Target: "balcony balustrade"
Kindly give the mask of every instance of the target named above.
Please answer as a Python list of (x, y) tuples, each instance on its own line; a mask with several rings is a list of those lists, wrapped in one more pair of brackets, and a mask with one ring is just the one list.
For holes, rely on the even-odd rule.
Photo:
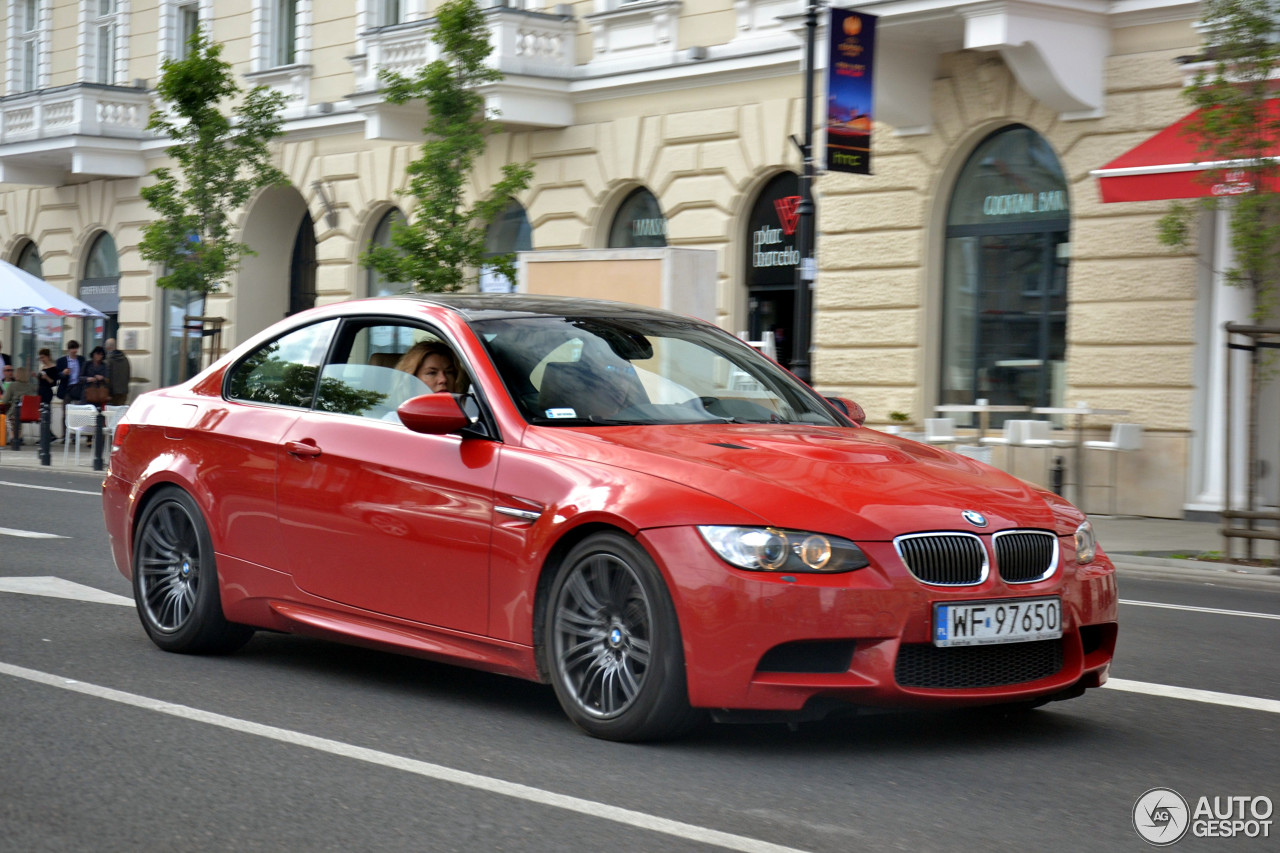
[(60, 184), (67, 181), (67, 174), (87, 179), (97, 177), (139, 177), (147, 172), (141, 141), (150, 137), (147, 127), (153, 99), (147, 89), (86, 83), (29, 92), (0, 98), (0, 183)]

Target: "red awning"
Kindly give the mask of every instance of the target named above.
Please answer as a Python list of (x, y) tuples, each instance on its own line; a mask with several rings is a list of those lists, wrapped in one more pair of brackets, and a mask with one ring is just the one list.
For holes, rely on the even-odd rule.
[[(1254, 189), (1243, 171), (1234, 174), (1231, 167), (1241, 165), (1240, 161), (1205, 161), (1206, 154), (1198, 149), (1196, 139), (1187, 129), (1199, 116), (1199, 109), (1185, 116), (1103, 167), (1090, 173), (1099, 180), (1102, 202), (1143, 201), (1237, 195)], [(1280, 98), (1267, 101), (1268, 122), (1280, 121)], [(1280, 157), (1280, 142), (1276, 146), (1276, 155)]]

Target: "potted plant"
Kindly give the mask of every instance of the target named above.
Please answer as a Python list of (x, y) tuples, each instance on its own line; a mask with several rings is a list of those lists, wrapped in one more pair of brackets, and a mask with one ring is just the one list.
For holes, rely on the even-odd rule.
[(911, 416), (907, 413), (900, 411), (891, 411), (888, 416), (890, 421), (889, 425), (885, 431), (891, 434), (897, 435), (902, 433), (905, 428), (911, 425)]

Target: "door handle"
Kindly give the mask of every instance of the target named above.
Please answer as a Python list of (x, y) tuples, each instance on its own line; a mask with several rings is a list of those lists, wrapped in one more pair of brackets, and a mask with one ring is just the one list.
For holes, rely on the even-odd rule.
[(298, 457), (316, 457), (321, 455), (321, 449), (313, 443), (298, 441), (288, 441), (285, 446), (287, 452)]

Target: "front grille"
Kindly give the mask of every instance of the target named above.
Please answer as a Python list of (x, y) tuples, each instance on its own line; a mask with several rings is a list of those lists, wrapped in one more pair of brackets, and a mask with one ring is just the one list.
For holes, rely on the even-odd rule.
[(1053, 574), (1056, 569), (1058, 560), (1058, 539), (1053, 533), (1032, 531), (1007, 531), (993, 535), (997, 567), (1000, 575), (1008, 583), (1027, 583), (1041, 580)]
[(907, 644), (900, 647), (895, 667), (895, 679), (901, 687), (952, 689), (981, 688), (1026, 683), (1053, 675), (1063, 667), (1062, 639), (1029, 642), (942, 648), (927, 644)]
[(962, 533), (927, 533), (901, 536), (894, 540), (895, 548), (910, 572), (922, 582), (939, 585), (971, 585), (981, 583), (986, 577), (988, 569), (987, 554), (982, 542), (976, 535)]

